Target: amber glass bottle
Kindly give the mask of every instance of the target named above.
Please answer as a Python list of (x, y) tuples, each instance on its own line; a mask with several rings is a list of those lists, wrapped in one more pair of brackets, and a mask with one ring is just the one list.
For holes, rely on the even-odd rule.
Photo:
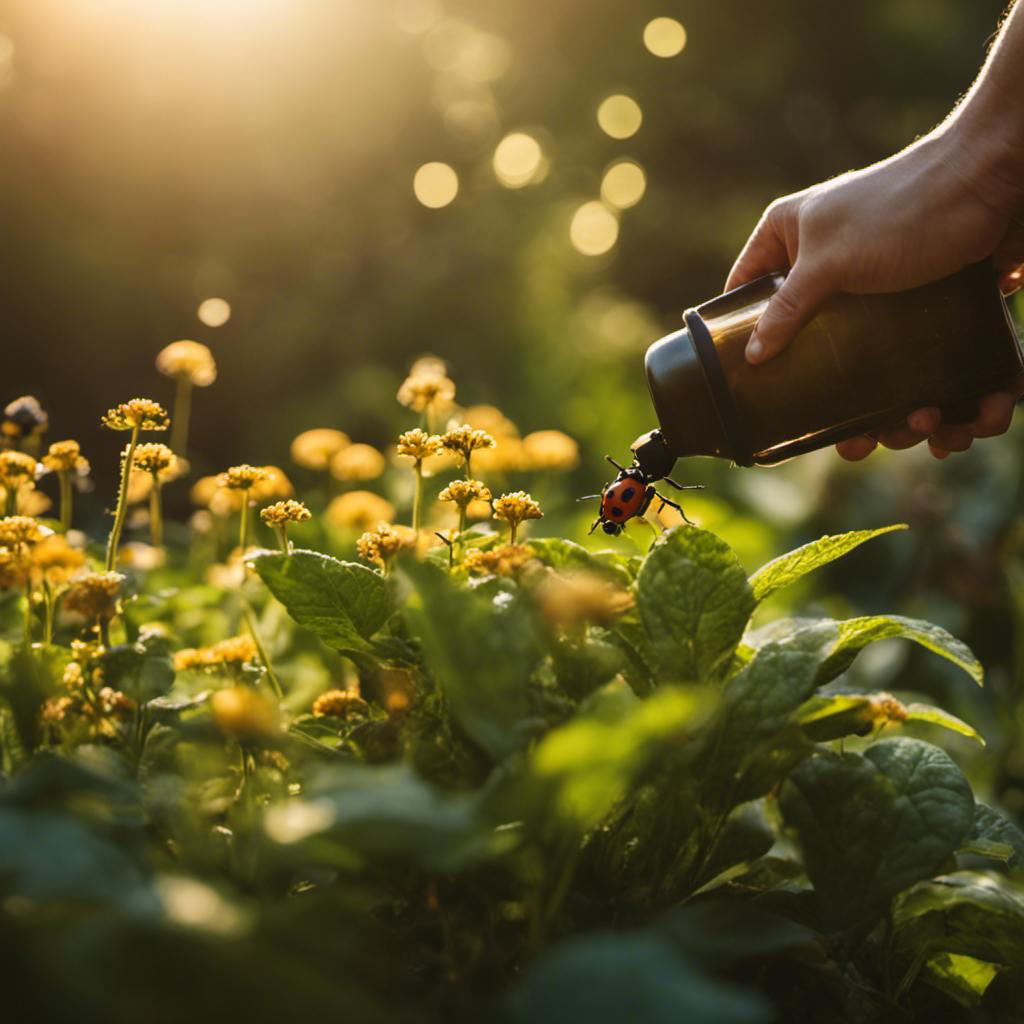
[(1024, 372), (1019, 342), (990, 263), (973, 264), (942, 280), (906, 291), (875, 295), (836, 294), (781, 354), (763, 364), (748, 364), (743, 353), (754, 324), (785, 277), (768, 275), (685, 312), (685, 328), (654, 343), (646, 354), (646, 373), (653, 401), (665, 439), (678, 457), (700, 455), (724, 456), (739, 465), (770, 465), (869, 431), (897, 424), (918, 407), (940, 406), (944, 422), (969, 422), (977, 415), (977, 399)]

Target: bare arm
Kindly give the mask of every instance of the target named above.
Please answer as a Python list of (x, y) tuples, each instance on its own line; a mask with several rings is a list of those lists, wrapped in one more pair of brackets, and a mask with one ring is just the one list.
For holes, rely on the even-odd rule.
[[(882, 292), (914, 287), (951, 273), (968, 263), (991, 257), (1007, 293), (1022, 284), (1019, 269), (1024, 262), (1024, 3), (1017, 3), (1004, 23), (982, 69), (968, 93), (940, 126), (894, 157), (776, 201), (768, 208), (734, 265), (725, 287), (732, 288), (769, 272), (791, 268), (787, 280), (764, 312), (746, 350), (751, 363), (769, 359), (785, 347), (833, 291)], [(879, 433), (878, 440), (890, 447), (906, 447), (928, 438), (936, 456), (969, 447), (972, 439), (1004, 432), (1009, 424), (1015, 399), (1024, 389), (1024, 380), (1019, 386), (984, 397), (978, 420), (967, 426), (941, 426), (937, 408), (918, 410), (901, 426)], [(875, 440), (864, 437), (845, 442), (836, 449), (847, 458), (862, 458), (875, 447)]]

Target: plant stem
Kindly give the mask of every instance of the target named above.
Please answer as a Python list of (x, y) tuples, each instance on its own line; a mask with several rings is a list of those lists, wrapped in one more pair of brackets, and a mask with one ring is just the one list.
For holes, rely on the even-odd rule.
[(44, 623), (43, 646), (47, 647), (51, 644), (56, 603), (54, 595), (44, 576), (43, 582), (44, 608)]
[(191, 380), (187, 373), (180, 373), (176, 375), (177, 385), (173, 414), (171, 422), (172, 429), (170, 448), (176, 454), (185, 457), (186, 453), (189, 421), (190, 416)]
[(241, 518), (240, 525), (240, 535), (239, 544), (242, 556), (244, 556), (246, 550), (248, 534), (249, 506), (249, 489), (245, 489), (242, 493), (243, 497), (240, 513)]
[(278, 699), (282, 700), (284, 696), (280, 682), (274, 671), (269, 657), (262, 641), (254, 613), (245, 597), (239, 592), (240, 606), (247, 624), (267, 673), (267, 677)]
[(72, 512), (72, 491), (70, 473), (66, 470), (59, 470), (58, 474), (60, 493), (60, 520), (62, 529), (65, 535), (71, 526)]
[(286, 533), (286, 524), (282, 524), (275, 528), (278, 535), (279, 545), (283, 553), (290, 554), (290, 548)]
[(153, 482), (150, 497), (150, 541), (152, 546), (158, 548), (163, 545), (163, 533), (161, 500), (162, 484), (159, 480), (157, 473), (152, 473)]
[(5, 492), (5, 516), (9, 517), (16, 515), (17, 501), (17, 488), (13, 486), (9, 485), (4, 488)]
[(122, 464), (120, 486), (117, 506), (115, 513), (115, 522), (108, 541), (105, 567), (107, 572), (114, 571), (118, 544), (127, 511), (127, 497), (129, 477), (135, 449), (137, 445), (140, 430), (140, 426), (133, 426), (131, 440)]
[(418, 534), (420, 529), (421, 521), (422, 493), (423, 489), (422, 460), (418, 459), (415, 462), (415, 472), (416, 478), (414, 496), (412, 519), (412, 527)]
[(32, 598), (33, 594), (31, 581), (26, 582), (26, 607), (24, 627), (24, 637), (26, 650), (30, 650), (32, 641)]

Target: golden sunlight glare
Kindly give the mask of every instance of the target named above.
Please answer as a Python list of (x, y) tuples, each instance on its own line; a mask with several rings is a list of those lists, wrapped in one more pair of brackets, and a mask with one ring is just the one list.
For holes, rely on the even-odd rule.
[(603, 131), (613, 138), (620, 139), (628, 138), (635, 134), (640, 127), (642, 119), (641, 109), (634, 99), (622, 94), (616, 94), (606, 98), (600, 105), (597, 114), (598, 123)]
[(532, 136), (523, 132), (513, 132), (503, 138), (496, 148), (493, 157), (494, 171), (500, 183), (509, 188), (518, 188), (526, 185), (537, 179), (543, 164), (543, 153), (539, 142)]
[(687, 36), (684, 26), (675, 19), (668, 17), (656, 17), (645, 26), (643, 33), (644, 44), (649, 51), (656, 56), (666, 58), (675, 56), (683, 50), (686, 44)]
[(441, 208), (452, 202), (457, 194), (459, 185), (457, 174), (451, 166), (442, 162), (431, 162), (423, 165), (416, 171), (413, 182), (413, 188), (416, 198), (425, 206), (432, 208)]
[(198, 308), (197, 315), (200, 321), (207, 326), (214, 327), (222, 326), (231, 317), (231, 308), (228, 302), (221, 298), (212, 297), (203, 301)]
[(594, 200), (583, 204), (576, 211), (570, 224), (570, 242), (581, 254), (593, 256), (601, 255), (609, 251), (614, 245), (618, 237), (618, 219), (602, 202)]
[(646, 187), (646, 176), (642, 166), (629, 159), (614, 162), (605, 172), (601, 184), (601, 196), (608, 204), (621, 209), (633, 206), (642, 198)]

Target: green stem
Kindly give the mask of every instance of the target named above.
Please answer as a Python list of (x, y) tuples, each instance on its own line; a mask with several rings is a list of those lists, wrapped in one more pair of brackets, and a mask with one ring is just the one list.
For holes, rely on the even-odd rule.
[(55, 609), (56, 603), (54, 595), (44, 576), (43, 583), (44, 607), (44, 621), (43, 646), (48, 647), (52, 641), (53, 624), (55, 616)]
[(275, 527), (278, 535), (279, 545), (283, 553), (290, 554), (290, 548), (286, 533), (286, 524), (282, 524)]
[(152, 475), (152, 489), (150, 495), (150, 541), (152, 546), (158, 548), (162, 546), (163, 542), (162, 503), (162, 485), (155, 471)]
[(179, 373), (176, 378), (177, 386), (172, 420), (171, 440), (170, 447), (175, 454), (185, 457), (186, 453), (190, 412), (190, 404), (192, 383), (187, 373)]
[(26, 584), (26, 607), (24, 628), (26, 649), (30, 651), (32, 642), (32, 585), (30, 580)]
[(109, 626), (110, 620), (105, 616), (101, 616), (98, 621), (98, 626), (101, 644), (105, 650), (110, 648)]
[(60, 520), (62, 529), (65, 535), (71, 526), (72, 514), (72, 488), (69, 470), (59, 470), (58, 474), (60, 493)]
[(248, 534), (249, 508), (249, 489), (243, 491), (243, 499), (240, 514), (241, 518), (240, 525), (240, 536), (239, 545), (241, 550), (241, 554), (244, 556), (246, 549)]
[(417, 459), (415, 462), (415, 472), (416, 478), (412, 518), (412, 527), (418, 534), (421, 524), (422, 498), (423, 487), (422, 464), (422, 460)]
[(278, 699), (282, 700), (284, 696), (282, 687), (279, 680), (274, 672), (272, 665), (261, 638), (255, 616), (246, 598), (239, 593), (241, 610), (267, 673), (267, 677)]
[(127, 497), (129, 478), (135, 450), (141, 428), (137, 425), (132, 428), (131, 440), (121, 468), (121, 477), (118, 501), (115, 513), (115, 522), (108, 541), (105, 567), (107, 572), (114, 571), (118, 544), (127, 511)]
[(517, 530), (519, 525), (519, 523), (514, 520), (510, 520), (510, 526), (511, 528), (509, 545), (515, 545), (516, 541)]
[(9, 517), (17, 514), (17, 486), (9, 485), (4, 488), (5, 492), (5, 516)]

